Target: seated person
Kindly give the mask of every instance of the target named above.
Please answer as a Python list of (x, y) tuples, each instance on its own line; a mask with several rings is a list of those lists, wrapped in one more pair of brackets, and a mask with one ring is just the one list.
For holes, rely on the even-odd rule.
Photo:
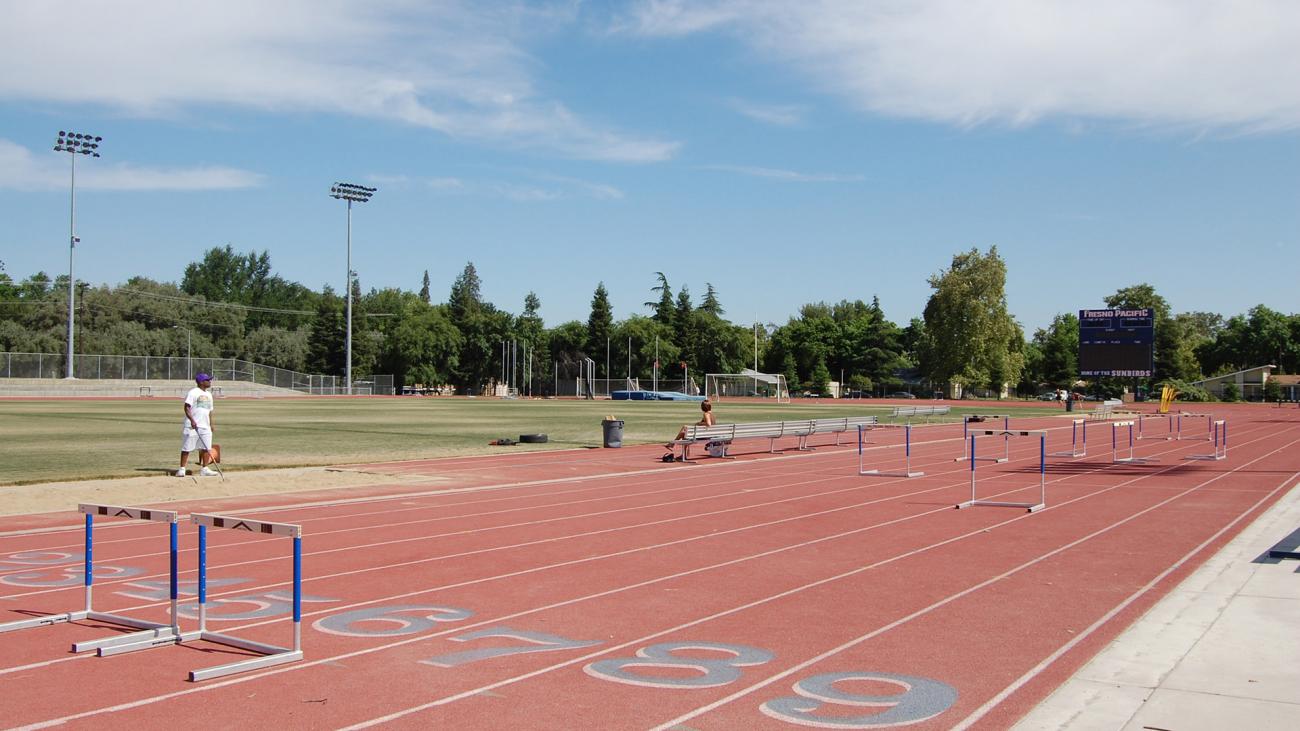
[[(706, 399), (701, 404), (702, 418), (694, 425), (710, 427), (715, 425), (716, 421), (712, 409), (712, 405), (710, 401)], [(680, 440), (685, 438), (689, 425), (683, 425), (673, 440)], [(672, 450), (674, 447), (674, 442), (669, 442), (664, 445), (666, 449)]]

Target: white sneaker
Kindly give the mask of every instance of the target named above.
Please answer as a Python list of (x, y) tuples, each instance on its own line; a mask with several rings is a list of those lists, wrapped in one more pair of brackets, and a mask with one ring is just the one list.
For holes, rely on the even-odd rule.
[(200, 476), (217, 476), (220, 474), (218, 472), (209, 468), (205, 466), (199, 472)]
[(183, 477), (187, 476), (186, 468), (180, 468), (175, 472), (175, 476), (179, 477)]

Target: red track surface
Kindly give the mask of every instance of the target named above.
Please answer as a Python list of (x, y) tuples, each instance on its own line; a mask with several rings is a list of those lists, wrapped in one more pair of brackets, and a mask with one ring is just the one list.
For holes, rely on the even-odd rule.
[[(1205, 441), (1143, 440), (1137, 452), (1160, 460), (1146, 465), (1111, 465), (1108, 426), (1093, 424), (1087, 459), (1048, 458), (1048, 509), (1037, 513), (994, 507), (953, 510), (970, 493), (968, 464), (960, 461), (959, 426), (915, 428), (912, 465), (927, 474), (917, 479), (859, 477), (855, 448), (826, 446), (815, 451), (663, 465), (658, 448), (540, 453), (366, 467), (439, 477), (428, 491), (396, 486), (357, 493), (245, 499), (184, 507), (301, 524), (304, 530), (303, 662), (197, 683), (186, 682), (188, 671), (229, 662), (247, 653), (206, 642), (104, 658), (67, 653), (69, 643), (121, 631), (103, 623), (81, 622), (0, 634), (0, 725), (114, 728), (341, 727), (379, 723), (401, 728), (788, 728), (818, 720), (838, 728), (876, 728), (891, 720), (912, 728), (1003, 728), (1015, 721), (1294, 483), (1300, 466), (1300, 414), (1293, 410), (1215, 406), (1232, 427), (1227, 461), (1185, 462), (1184, 455), (1209, 451)], [(67, 513), (54, 520), (0, 520), (0, 622), (81, 608), (79, 516)], [(209, 587), (211, 629), (265, 642), (288, 644), (292, 625), (275, 605), (270, 617), (237, 619), (290, 587), (289, 539), (209, 531), (210, 581), (238, 580)], [(168, 604), (150, 591), (167, 578), (166, 528), (156, 523), (101, 519), (96, 524), (96, 609), (162, 621)], [(1038, 491), (1038, 441), (1013, 438), (1011, 463), (978, 466), (980, 498), (1032, 500)], [(899, 430), (881, 430), (866, 456), (873, 467), (900, 468)], [(1069, 448), (1069, 421), (1051, 418), (1013, 419), (1014, 429), (1050, 428), (1048, 451)], [(181, 536), (182, 589), (193, 589), (196, 537), (188, 524)], [(406, 616), (406, 622), (346, 619), (361, 610)], [(66, 552), (70, 557), (33, 568), (30, 551)], [(880, 676), (910, 676), (910, 689)], [(893, 696), (873, 706), (862, 695)], [(111, 579), (112, 566), (135, 574)]]

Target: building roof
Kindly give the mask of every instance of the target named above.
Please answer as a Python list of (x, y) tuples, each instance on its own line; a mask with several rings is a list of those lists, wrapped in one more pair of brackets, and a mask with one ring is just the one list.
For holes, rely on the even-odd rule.
[(1270, 373), (1272, 369), (1276, 369), (1277, 365), (1263, 365), (1236, 371), (1231, 373), (1223, 374), (1192, 382), (1192, 384), (1197, 386), (1208, 383), (1236, 377), (1237, 376), (1255, 372)]

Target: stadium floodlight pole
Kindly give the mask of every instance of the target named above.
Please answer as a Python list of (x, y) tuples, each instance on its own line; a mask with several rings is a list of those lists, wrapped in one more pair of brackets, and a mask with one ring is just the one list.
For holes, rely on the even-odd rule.
[(351, 226), (352, 204), (367, 202), (377, 190), (376, 188), (347, 183), (336, 182), (331, 188), (330, 193), (331, 197), (347, 201), (347, 276), (345, 281), (346, 297), (345, 376), (346, 394), (352, 395), (352, 283), (354, 273), (351, 266)]
[(74, 379), (74, 330), (75, 288), (74, 263), (75, 245), (79, 240), (75, 232), (75, 161), (77, 153), (99, 158), (98, 149), (103, 137), (87, 134), (70, 132), (60, 130), (53, 149), (58, 152), (70, 153), (70, 236), (68, 302), (66, 379)]

